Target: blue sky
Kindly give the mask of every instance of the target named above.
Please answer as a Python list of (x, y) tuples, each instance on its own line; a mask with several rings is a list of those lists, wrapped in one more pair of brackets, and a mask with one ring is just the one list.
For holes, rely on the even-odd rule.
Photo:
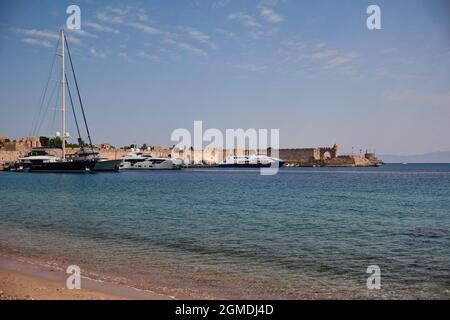
[[(295, 1), (212, 0), (208, 1), (1, 1), (0, 8), (0, 133), (15, 138), (29, 135), (39, 106), (39, 99), (46, 82), (59, 28), (65, 24), (67, 5), (74, 4), (81, 6), (81, 32), (70, 32), (69, 39), (94, 142), (111, 142), (119, 146), (132, 143), (171, 146), (170, 135), (175, 128), (192, 129), (194, 120), (202, 120), (205, 128), (279, 128), (282, 147), (326, 146), (338, 143), (345, 153), (362, 148), (376, 149), (377, 153), (410, 154), (450, 149), (450, 27), (448, 15), (450, 4), (446, 1)], [(366, 8), (371, 3), (381, 7), (382, 30), (369, 31), (366, 27)], [(49, 112), (49, 120), (38, 133), (48, 135), (56, 130), (54, 105)], [(75, 136), (74, 126), (69, 124), (69, 131)]]

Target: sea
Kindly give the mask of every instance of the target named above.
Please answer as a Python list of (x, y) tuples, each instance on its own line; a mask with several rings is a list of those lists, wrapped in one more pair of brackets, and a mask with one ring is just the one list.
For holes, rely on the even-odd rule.
[(55, 174), (0, 172), (0, 253), (30, 259), (62, 270), (69, 265), (79, 265), (83, 276), (177, 297), (239, 299), (450, 299), (450, 164), (388, 164), (377, 168), (282, 168), (275, 176), (262, 176), (258, 169), (187, 169), (171, 171), (122, 171), (118, 173), (76, 174)]

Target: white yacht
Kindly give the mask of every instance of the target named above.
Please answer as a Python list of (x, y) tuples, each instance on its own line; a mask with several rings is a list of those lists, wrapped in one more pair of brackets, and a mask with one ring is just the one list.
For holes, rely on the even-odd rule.
[(153, 157), (149, 154), (147, 154), (140, 152), (132, 152), (123, 158), (122, 162), (120, 165), (120, 170), (168, 170), (181, 169), (181, 165), (175, 163), (172, 159), (168, 158)]
[(34, 165), (37, 165), (47, 163), (54, 163), (59, 161), (60, 160), (57, 156), (50, 155), (44, 150), (39, 150), (33, 149), (32, 151), (28, 153), (28, 155), (19, 158), (17, 164), (10, 170), (14, 171), (28, 171), (30, 166)]

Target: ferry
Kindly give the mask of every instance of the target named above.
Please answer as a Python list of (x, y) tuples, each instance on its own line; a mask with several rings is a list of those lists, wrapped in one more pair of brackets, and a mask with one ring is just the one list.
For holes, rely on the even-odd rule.
[(260, 168), (271, 167), (272, 164), (277, 165), (280, 167), (284, 165), (285, 161), (277, 158), (271, 157), (264, 155), (252, 155), (248, 156), (230, 156), (224, 161), (219, 164), (218, 167), (227, 168)]

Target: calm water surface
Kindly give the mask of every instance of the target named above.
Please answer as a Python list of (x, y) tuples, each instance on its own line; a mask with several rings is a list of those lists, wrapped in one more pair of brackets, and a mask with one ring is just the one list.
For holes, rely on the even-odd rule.
[[(50, 174), (0, 173), (0, 251), (47, 259), (65, 264), (77, 264), (91, 276), (149, 289), (161, 291), (171, 295), (187, 294), (193, 297), (274, 298), (450, 298), (450, 164), (411, 164), (407, 165), (389, 165), (379, 168), (304, 168), (282, 169), (277, 176), (260, 176), (257, 170), (192, 169), (179, 171), (128, 172), (97, 174)], [(367, 290), (368, 265), (378, 265), (381, 269), (381, 290)]]

